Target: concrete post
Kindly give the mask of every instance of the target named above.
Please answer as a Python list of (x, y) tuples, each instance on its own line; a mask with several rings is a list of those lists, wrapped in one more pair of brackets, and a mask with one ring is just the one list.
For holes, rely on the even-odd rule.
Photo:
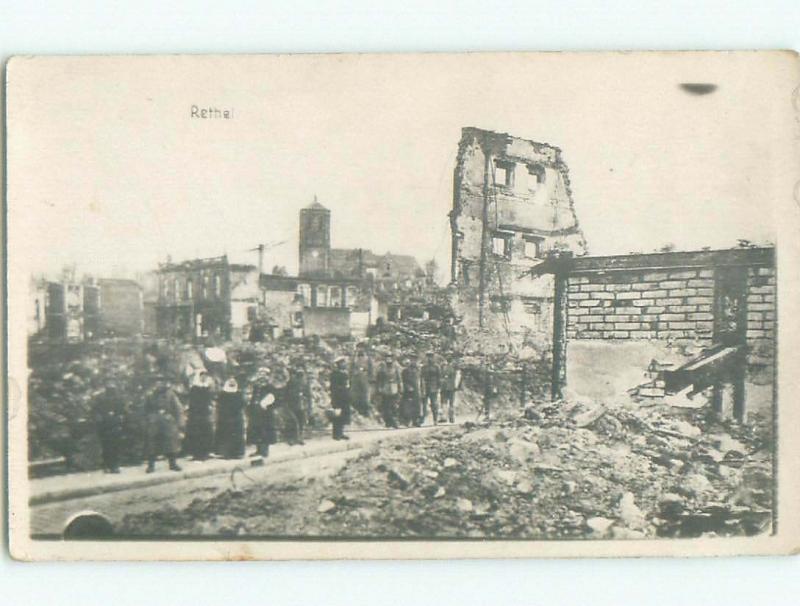
[(566, 358), (568, 291), (567, 285), (570, 267), (571, 253), (563, 253), (557, 260), (554, 281), (553, 343), (552, 354), (551, 399), (556, 400), (563, 398), (563, 389), (566, 384)]

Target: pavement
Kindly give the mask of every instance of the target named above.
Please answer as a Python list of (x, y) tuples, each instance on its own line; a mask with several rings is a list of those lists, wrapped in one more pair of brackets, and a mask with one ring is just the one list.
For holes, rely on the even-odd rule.
[(248, 457), (241, 459), (210, 459), (206, 461), (178, 460), (182, 470), (178, 472), (169, 470), (166, 461), (158, 461), (154, 473), (146, 474), (144, 465), (121, 467), (121, 474), (108, 474), (98, 471), (65, 474), (31, 480), (30, 485), (29, 505), (33, 507), (64, 501), (87, 498), (110, 493), (139, 489), (198, 478), (228, 474), (238, 468), (247, 469), (255, 465), (269, 466), (289, 461), (312, 458), (361, 448), (365, 445), (451, 426), (450, 423), (412, 428), (390, 429), (355, 429), (348, 432), (349, 440), (334, 441), (330, 436), (307, 439), (305, 445), (290, 445), (283, 443), (272, 445), (267, 460), (249, 456), (253, 448), (248, 449)]

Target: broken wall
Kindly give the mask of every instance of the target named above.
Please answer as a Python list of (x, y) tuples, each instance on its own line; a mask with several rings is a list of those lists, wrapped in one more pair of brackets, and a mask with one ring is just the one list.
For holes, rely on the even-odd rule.
[(586, 245), (575, 214), (570, 188), (568, 171), (558, 147), (470, 127), (462, 130), (454, 176), (454, 203), (450, 214), (452, 242), (451, 280), (457, 287), (456, 309), (468, 329), (481, 328), (507, 335), (511, 340), (528, 339), (546, 343), (551, 333), (553, 282), (550, 276), (533, 278), (528, 275), (530, 269), (540, 263), (551, 249), (572, 250), (577, 256), (586, 252)]

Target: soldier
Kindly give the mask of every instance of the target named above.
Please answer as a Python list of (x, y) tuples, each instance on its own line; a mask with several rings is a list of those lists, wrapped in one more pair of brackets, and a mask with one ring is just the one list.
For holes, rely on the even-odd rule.
[(434, 351), (427, 352), (426, 361), (421, 370), (421, 379), (423, 391), (422, 406), (422, 416), (421, 423), (424, 423), (427, 413), (429, 403), (434, 424), (438, 424), (439, 420), (439, 413), (438, 398), (441, 387), (441, 369), (439, 365), (436, 361)]
[(445, 407), (447, 407), (447, 420), (451, 423), (455, 423), (455, 396), (461, 385), (461, 371), (458, 365), (457, 354), (453, 353), (450, 358), (446, 361), (442, 368), (441, 405), (441, 411), (442, 415), (439, 421), (444, 422)]
[(487, 421), (491, 419), (491, 406), (493, 401), (497, 395), (497, 386), (495, 373), (484, 357), (481, 375), (483, 386), (483, 413)]
[(217, 429), (216, 433), (218, 454), (227, 459), (241, 458), (245, 455), (244, 397), (235, 378), (230, 376), (225, 383), (218, 399), (217, 414)]
[(101, 446), (104, 473), (120, 474), (119, 461), (119, 450), (124, 431), (124, 406), (116, 385), (110, 383), (105, 386), (104, 392), (96, 399), (93, 407), (95, 426)]
[(291, 446), (295, 444), (300, 445), (305, 444), (304, 439), (304, 431), (307, 419), (306, 412), (306, 403), (309, 397), (309, 386), (306, 378), (304, 369), (296, 364), (290, 371), (290, 377), (286, 387), (286, 403), (288, 415), (288, 442)]
[(212, 406), (214, 381), (205, 370), (201, 370), (196, 373), (189, 390), (189, 397), (188, 418), (186, 426), (186, 451), (196, 460), (203, 461), (208, 459), (214, 445), (213, 414), (213, 404)]
[(347, 362), (345, 358), (339, 358), (336, 363), (336, 367), (331, 374), (330, 381), (330, 388), (331, 404), (333, 411), (331, 419), (332, 422), (333, 440), (349, 440), (349, 437), (344, 435), (344, 426), (350, 423), (351, 418), (350, 403), (350, 389), (348, 375), (346, 371), (347, 367)]
[(389, 353), (384, 361), (378, 367), (376, 379), (376, 389), (381, 401), (381, 411), (384, 422), (387, 427), (398, 428), (397, 419), (397, 406), (402, 380), (400, 367), (394, 360), (393, 354)]
[(270, 445), (277, 442), (275, 407), (277, 399), (277, 389), (272, 382), (271, 371), (267, 368), (262, 368), (256, 375), (249, 408), (249, 425), (251, 437), (257, 448), (256, 454), (263, 457), (268, 457)]
[(156, 458), (160, 455), (167, 456), (169, 463), (169, 468), (174, 471), (181, 471), (176, 459), (181, 447), (182, 432), (184, 428), (184, 420), (183, 407), (178, 396), (162, 375), (157, 375), (154, 388), (149, 395), (145, 404), (146, 422), (146, 450), (148, 461), (146, 472), (150, 473), (154, 472)]
[(357, 410), (360, 415), (367, 416), (371, 413), (370, 392), (370, 385), (373, 375), (373, 365), (371, 357), (367, 353), (364, 343), (359, 343), (356, 348), (356, 352), (351, 363), (350, 370), (350, 381), (353, 407)]
[(407, 365), (402, 372), (403, 396), (401, 419), (406, 426), (412, 425), (419, 426), (421, 423), (420, 379), (419, 370), (415, 355), (409, 356)]

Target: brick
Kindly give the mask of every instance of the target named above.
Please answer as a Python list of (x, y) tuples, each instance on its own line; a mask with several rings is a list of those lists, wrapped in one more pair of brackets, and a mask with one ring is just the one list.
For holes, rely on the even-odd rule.
[(713, 288), (714, 284), (713, 280), (707, 279), (692, 279), (687, 282), (687, 287), (708, 288)]
[(571, 301), (587, 300), (591, 295), (588, 293), (583, 293), (577, 292), (579, 293), (569, 293), (567, 298)]
[(765, 334), (766, 334), (764, 330), (752, 330), (748, 329), (746, 332), (746, 338), (749, 339), (761, 338), (765, 336)]
[(685, 271), (669, 272), (669, 279), (685, 279), (694, 278), (697, 274), (697, 270), (683, 270)]
[(773, 330), (775, 325), (773, 321), (769, 320), (765, 320), (763, 323), (764, 329), (771, 330)]
[(624, 339), (629, 338), (629, 333), (630, 332), (626, 331), (615, 330), (612, 334), (613, 338), (618, 339)]
[(594, 307), (599, 306), (601, 302), (599, 300), (593, 299), (589, 299), (585, 300), (579, 301), (579, 307)]
[(631, 331), (630, 337), (634, 339), (653, 339), (656, 335), (656, 331), (644, 330), (639, 330), (635, 331)]
[(676, 305), (667, 307), (670, 313), (680, 313), (695, 312), (697, 307), (693, 305)]
[(706, 312), (699, 312), (697, 313), (691, 313), (687, 316), (689, 320), (704, 320), (709, 321), (709, 320), (713, 321), (714, 317), (713, 314)]
[(580, 292), (580, 285), (576, 284), (570, 284), (569, 286), (568, 284), (567, 292), (571, 294)]
[(592, 292), (604, 290), (604, 285), (600, 284), (582, 284), (580, 288), (581, 288), (581, 292)]
[(703, 269), (705, 270), (700, 270), (698, 273), (698, 277), (703, 278), (713, 278), (714, 276), (714, 271), (709, 269)]
[(686, 288), (678, 288), (680, 289), (669, 290), (669, 297), (688, 297), (697, 295), (696, 289)]
[(708, 332), (713, 330), (713, 321), (696, 321), (695, 324), (696, 330), (699, 332)]
[(658, 281), (663, 280), (667, 278), (667, 272), (650, 272), (652, 273), (647, 273), (642, 276), (643, 280), (648, 281)]
[(759, 303), (763, 302), (763, 296), (759, 295), (749, 295), (748, 294), (747, 299), (748, 304), (755, 303)]
[(660, 314), (666, 311), (666, 307), (662, 306), (653, 306), (651, 307), (647, 307), (645, 310), (646, 313), (651, 314)]
[(612, 292), (623, 292), (631, 290), (631, 284), (614, 283), (605, 285), (605, 290)]
[(633, 316), (628, 315), (624, 314), (614, 314), (612, 315), (606, 315), (603, 317), (604, 321), (609, 323), (622, 322), (627, 322), (634, 319)]
[(614, 324), (614, 330), (638, 330), (642, 328), (641, 324), (637, 322), (622, 322)]
[(589, 329), (594, 330), (603, 330), (607, 328), (607, 324), (603, 322), (593, 322), (589, 324)]
[(630, 300), (637, 299), (641, 298), (641, 293), (637, 292), (621, 292), (616, 295), (617, 300)]
[(599, 331), (584, 330), (586, 331), (579, 331), (576, 338), (583, 339), (598, 339), (602, 338), (602, 333)]
[(684, 300), (681, 298), (667, 298), (659, 300), (659, 304), (667, 306), (675, 305), (680, 305), (684, 304)]
[(775, 301), (775, 296), (773, 295), (763, 295), (763, 299), (765, 303), (774, 303)]
[(765, 328), (764, 324), (762, 321), (758, 320), (748, 320), (747, 323), (747, 328), (748, 330), (753, 329), (761, 329)]
[(765, 312), (753, 311), (748, 311), (747, 316), (747, 321), (754, 320), (760, 321), (765, 318), (764, 317)]
[(714, 289), (712, 288), (698, 288), (697, 291), (697, 295), (699, 296), (703, 296), (712, 297), (714, 293)]
[(631, 286), (632, 290), (637, 291), (642, 291), (651, 290), (657, 288), (657, 283), (649, 282), (641, 282), (637, 283), (633, 283)]
[(633, 306), (636, 307), (645, 307), (654, 305), (655, 301), (652, 299), (639, 299), (633, 301)]
[(665, 313), (660, 315), (659, 320), (664, 322), (679, 321), (685, 321), (685, 314), (675, 313)]
[(771, 304), (767, 303), (756, 303), (748, 306), (749, 311), (773, 311), (775, 307)]
[(667, 281), (663, 281), (659, 283), (659, 288), (664, 289), (677, 289), (686, 287), (685, 281), (677, 280), (669, 280)]
[(650, 290), (642, 292), (642, 297), (644, 297), (656, 299), (667, 296), (667, 290)]
[(772, 276), (774, 273), (774, 269), (770, 267), (762, 267), (758, 268), (758, 274), (762, 276)]
[(613, 300), (615, 297), (614, 293), (608, 292), (595, 292), (591, 294), (592, 299), (605, 300)]
[(668, 325), (670, 329), (683, 330), (690, 330), (694, 329), (694, 324), (690, 322), (669, 322)]
[(709, 306), (713, 304), (713, 299), (709, 297), (696, 296), (692, 297), (687, 297), (687, 304), (698, 305), (705, 305)]
[(608, 309), (604, 307), (592, 307), (594, 308), (590, 308), (590, 312), (588, 313), (595, 315), (600, 314), (600, 315), (604, 314), (608, 312)]
[(775, 313), (772, 311), (765, 311), (764, 314), (764, 319), (769, 320), (774, 320), (775, 318)]
[(774, 287), (768, 285), (766, 286), (751, 287), (749, 290), (750, 293), (757, 294), (774, 294)]

